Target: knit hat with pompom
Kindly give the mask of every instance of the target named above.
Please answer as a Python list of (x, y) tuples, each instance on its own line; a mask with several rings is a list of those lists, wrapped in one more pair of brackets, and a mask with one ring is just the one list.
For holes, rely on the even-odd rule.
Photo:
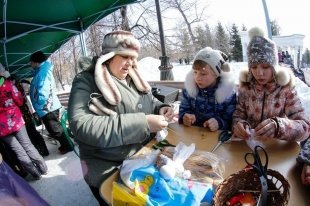
[(251, 67), (258, 64), (268, 64), (272, 66), (273, 76), (275, 82), (281, 86), (289, 85), (294, 87), (294, 75), (287, 68), (283, 68), (279, 66), (278, 61), (278, 56), (277, 47), (275, 43), (269, 38), (265, 37), (264, 33), (261, 29), (257, 27), (253, 27), (248, 33), (250, 41), (247, 48), (248, 64), (248, 69), (241, 71), (239, 77), (240, 83), (247, 82), (252, 82), (254, 77), (251, 71)]
[(200, 50), (197, 54), (194, 59), (194, 63), (196, 60), (200, 60), (208, 64), (212, 69), (217, 77), (221, 76), (222, 72), (228, 72), (230, 71), (230, 67), (227, 61), (228, 59), (227, 55), (222, 52), (218, 50), (215, 50), (210, 47), (206, 47), (206, 48)]
[(265, 37), (264, 33), (260, 28), (256, 27), (255, 27), (251, 29), (250, 29), (248, 33), (250, 40), (248, 47), (247, 46), (248, 66), (250, 67), (255, 64), (262, 64), (260, 63), (268, 64), (274, 67), (275, 68), (278, 64), (278, 53), (276, 45), (272, 40), (266, 37)]

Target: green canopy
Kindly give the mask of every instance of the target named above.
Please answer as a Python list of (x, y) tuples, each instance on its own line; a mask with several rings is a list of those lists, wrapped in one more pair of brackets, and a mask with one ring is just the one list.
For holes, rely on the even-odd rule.
[(34, 52), (40, 50), (47, 54), (51, 54), (72, 37), (85, 31), (88, 27), (104, 17), (125, 5), (144, 0), (2, 0), (2, 8), (0, 16), (1, 20), (0, 31), (0, 62), (13, 74), (21, 74), (31, 76), (29, 68), (29, 56)]

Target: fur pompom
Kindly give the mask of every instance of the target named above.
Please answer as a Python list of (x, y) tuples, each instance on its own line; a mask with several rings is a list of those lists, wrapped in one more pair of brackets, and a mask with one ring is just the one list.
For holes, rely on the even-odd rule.
[(222, 66), (221, 70), (222, 68), (222, 71), (226, 72), (230, 72), (230, 67), (229, 63), (225, 62)]
[(265, 35), (263, 31), (263, 30), (258, 27), (254, 27), (248, 31), (249, 38), (250, 40), (254, 38), (253, 37), (257, 36), (264, 37)]
[(243, 69), (240, 71), (239, 78), (240, 83), (244, 83), (249, 81), (249, 77), (248, 79), (249, 74), (249, 70), (247, 69)]
[(294, 76), (292, 72), (286, 68), (278, 68), (276, 74), (276, 82), (281, 86), (283, 86), (290, 85), (291, 87), (294, 86), (295, 82), (294, 84)]
[(78, 69), (79, 71), (83, 71), (90, 67), (92, 65), (92, 61), (91, 58), (84, 56), (83, 56), (79, 58), (78, 61)]

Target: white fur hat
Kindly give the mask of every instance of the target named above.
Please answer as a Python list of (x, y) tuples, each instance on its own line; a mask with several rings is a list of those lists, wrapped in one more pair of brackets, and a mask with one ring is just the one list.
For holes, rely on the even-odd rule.
[(210, 47), (206, 47), (206, 48), (200, 50), (196, 55), (194, 59), (194, 63), (196, 60), (200, 60), (208, 64), (212, 69), (216, 75), (217, 77), (221, 75), (222, 71), (227, 72), (231, 71), (230, 70), (230, 67), (227, 61), (228, 58), (227, 57), (224, 53), (218, 50), (215, 50)]
[(131, 56), (135, 58), (133, 62), (132, 68), (129, 70), (129, 74), (138, 90), (145, 93), (149, 92), (151, 88), (149, 84), (141, 78), (137, 68), (137, 59), (140, 48), (140, 42), (135, 38), (131, 32), (119, 30), (118, 31), (114, 31), (105, 35), (102, 46), (102, 55), (98, 59), (95, 66), (95, 81), (97, 86), (106, 100), (112, 105), (117, 105), (121, 100), (121, 95), (110, 74), (105, 63), (108, 60), (112, 58), (116, 55), (122, 55)]
[(5, 70), (4, 66), (0, 63), (0, 76), (2, 76), (6, 78), (10, 77), (10, 73), (6, 70)]

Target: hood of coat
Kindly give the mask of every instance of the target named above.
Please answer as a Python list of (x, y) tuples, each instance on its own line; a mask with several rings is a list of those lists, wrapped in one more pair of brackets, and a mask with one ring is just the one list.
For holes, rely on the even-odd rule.
[[(106, 60), (113, 58), (115, 55), (114, 51), (106, 54), (102, 55), (98, 58), (91, 59), (87, 57), (81, 57), (78, 62), (78, 66), (80, 71), (87, 70), (94, 72), (95, 78), (95, 82), (101, 93), (108, 102), (112, 105), (118, 105), (121, 100), (121, 96), (119, 91), (112, 78), (112, 77), (105, 64)], [(139, 72), (137, 63), (135, 60), (134, 65), (130, 70), (128, 75), (133, 81), (138, 90), (142, 92), (147, 93), (151, 90), (151, 88), (147, 81), (144, 81)]]
[[(277, 66), (276, 70), (275, 68), (275, 72), (276, 72), (274, 76), (275, 80), (276, 83), (281, 86), (287, 86), (294, 87), (295, 85), (295, 79), (294, 75), (290, 69), (291, 68), (280, 67), (282, 66)], [(249, 69), (248, 68), (240, 71), (239, 79), (240, 85), (246, 84), (252, 82), (250, 81), (254, 81), (254, 78)]]
[[(235, 90), (235, 86), (234, 79), (231, 73), (230, 72), (226, 72), (221, 74), (220, 79), (218, 86), (218, 87), (215, 93), (215, 97), (218, 103), (222, 103), (229, 97), (233, 94)], [(199, 89), (194, 79), (194, 72), (195, 71), (191, 70), (190, 71), (187, 75), (184, 84), (184, 86), (188, 93), (192, 98), (195, 98), (197, 95), (199, 91)]]

